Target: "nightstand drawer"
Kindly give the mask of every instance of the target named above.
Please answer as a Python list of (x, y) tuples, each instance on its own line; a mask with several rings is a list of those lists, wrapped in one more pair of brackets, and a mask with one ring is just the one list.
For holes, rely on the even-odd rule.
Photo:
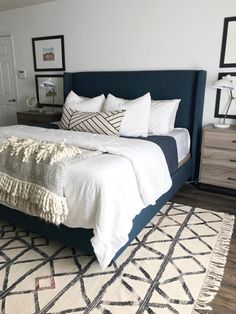
[(204, 142), (204, 146), (220, 148), (224, 148), (229, 149), (236, 150), (236, 133), (234, 132), (205, 132)]
[(49, 112), (41, 113), (38, 111), (27, 111), (25, 112), (17, 112), (17, 118), (18, 124), (21, 124), (35, 126), (44, 126), (48, 125), (52, 122), (59, 121), (61, 118), (61, 112)]
[(24, 117), (19, 117), (17, 118), (18, 124), (27, 124), (31, 125), (38, 124), (39, 122), (36, 118), (30, 119), (28, 117), (28, 119)]
[(223, 167), (220, 168), (217, 166), (206, 164), (202, 164), (202, 171), (201, 175), (200, 180), (203, 183), (219, 186), (235, 189), (236, 189), (236, 169), (225, 168)]
[(200, 184), (207, 185), (210, 190), (212, 188), (209, 186), (214, 186), (214, 190), (222, 191), (223, 190), (225, 194), (227, 190), (236, 190), (236, 126), (232, 125), (228, 128), (217, 128), (212, 124), (204, 127), (203, 132), (201, 152), (201, 159), (200, 163), (199, 182)]
[(213, 165), (217, 166), (232, 169), (230, 168), (236, 169), (236, 151), (234, 150), (230, 150), (218, 149), (206, 147), (205, 148), (202, 153), (202, 164), (207, 165)]

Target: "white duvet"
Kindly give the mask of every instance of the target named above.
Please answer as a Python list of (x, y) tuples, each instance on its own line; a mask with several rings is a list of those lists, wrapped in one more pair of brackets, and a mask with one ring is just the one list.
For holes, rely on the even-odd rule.
[(105, 153), (82, 161), (70, 167), (64, 180), (64, 192), (67, 200), (69, 211), (68, 219), (63, 223), (70, 227), (94, 228), (94, 236), (91, 240), (95, 253), (100, 264), (103, 269), (107, 267), (116, 253), (128, 240), (128, 235), (132, 227), (133, 218), (144, 208), (150, 204), (154, 204), (159, 197), (170, 189), (172, 183), (164, 155), (158, 145), (144, 140), (120, 138), (115, 136), (110, 136), (79, 132), (41, 128), (17, 125), (18, 126), (0, 127), (0, 140), (12, 136), (27, 138), (31, 137), (51, 142), (59, 142), (63, 140), (69, 144), (92, 150), (98, 150)]

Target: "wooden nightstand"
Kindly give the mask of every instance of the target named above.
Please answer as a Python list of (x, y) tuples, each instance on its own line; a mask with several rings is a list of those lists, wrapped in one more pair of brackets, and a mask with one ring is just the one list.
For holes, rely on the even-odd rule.
[(214, 186), (232, 189), (236, 189), (236, 126), (230, 126), (230, 128), (224, 129), (216, 128), (212, 125), (208, 125), (203, 128), (203, 131), (201, 157), (199, 179), (199, 183), (202, 183)]
[(18, 124), (21, 124), (35, 126), (43, 126), (51, 123), (52, 122), (59, 121), (61, 118), (62, 113), (60, 112), (44, 112), (42, 113), (38, 111), (24, 111), (20, 112), (17, 112), (17, 118)]

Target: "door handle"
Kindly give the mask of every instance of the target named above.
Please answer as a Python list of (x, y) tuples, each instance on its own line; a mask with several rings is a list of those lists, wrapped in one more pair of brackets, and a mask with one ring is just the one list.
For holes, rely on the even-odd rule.
[(16, 98), (11, 98), (13, 99), (9, 99), (8, 102), (16, 102)]

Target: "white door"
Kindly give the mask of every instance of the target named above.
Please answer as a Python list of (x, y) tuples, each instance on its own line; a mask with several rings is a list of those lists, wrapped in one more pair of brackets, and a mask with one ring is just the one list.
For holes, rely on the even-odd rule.
[(16, 92), (14, 75), (13, 66), (13, 56), (10, 38), (9, 36), (0, 37), (0, 126), (4, 126), (9, 125), (16, 124), (16, 113), (17, 109), (16, 102)]

